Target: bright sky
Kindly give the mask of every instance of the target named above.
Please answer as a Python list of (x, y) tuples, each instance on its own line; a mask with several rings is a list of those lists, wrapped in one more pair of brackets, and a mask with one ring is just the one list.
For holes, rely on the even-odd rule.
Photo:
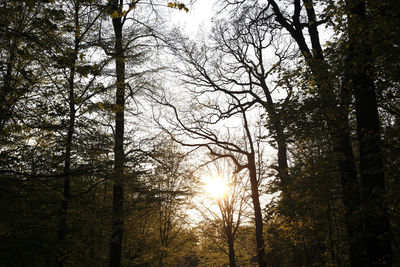
[[(212, 19), (219, 7), (216, 4), (217, 0), (197, 0), (192, 6), (188, 6), (190, 12), (181, 11), (174, 9), (168, 9), (168, 13), (166, 14), (166, 18), (170, 24), (181, 28), (190, 38), (196, 38), (202, 31), (206, 34), (211, 30), (212, 24)], [(203, 183), (202, 190), (204, 195), (198, 196), (200, 201), (204, 201), (208, 203), (208, 207), (212, 212), (219, 213), (219, 210), (217, 204), (217, 200), (225, 194), (227, 189), (225, 183), (220, 179), (215, 179), (215, 177), (203, 177), (201, 182)], [(196, 223), (201, 220), (201, 215), (195, 210), (189, 210), (188, 213), (192, 220)], [(274, 157), (276, 152), (272, 149), (267, 149), (264, 160)], [(266, 203), (270, 202), (273, 196), (267, 195), (262, 195), (260, 199), (262, 203)], [(254, 116), (254, 118), (258, 118), (260, 116)], [(210, 198), (207, 200), (204, 198)]]
[(176, 10), (169, 10), (169, 20), (172, 24), (181, 27), (189, 36), (194, 36), (198, 33), (199, 27), (204, 28), (207, 32), (211, 27), (211, 21), (216, 9), (214, 7), (216, 0), (197, 0), (192, 6), (188, 6), (189, 12), (180, 11)]
[(210, 197), (216, 200), (222, 199), (228, 192), (229, 191), (229, 187), (227, 183), (226, 178), (225, 179), (219, 175), (215, 174), (210, 174), (210, 175), (203, 177), (202, 176), (203, 184), (204, 182), (203, 188), (206, 194)]

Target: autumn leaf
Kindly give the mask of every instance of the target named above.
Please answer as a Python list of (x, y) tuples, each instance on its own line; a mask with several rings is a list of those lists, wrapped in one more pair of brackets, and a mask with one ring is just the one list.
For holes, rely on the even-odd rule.
[(167, 4), (169, 8), (175, 8), (179, 10), (184, 10), (185, 12), (189, 12), (189, 10), (185, 5), (185, 4), (177, 2), (168, 2), (168, 4)]
[(114, 18), (118, 18), (119, 14), (118, 11), (115, 11), (110, 15), (112, 19)]

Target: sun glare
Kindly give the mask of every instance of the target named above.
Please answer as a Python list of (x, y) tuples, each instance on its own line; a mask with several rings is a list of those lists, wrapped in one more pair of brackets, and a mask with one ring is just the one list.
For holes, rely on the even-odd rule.
[(222, 178), (218, 177), (206, 177), (204, 183), (204, 191), (213, 198), (217, 199), (221, 199), (222, 198), (227, 194), (228, 190), (228, 186), (224, 180)]

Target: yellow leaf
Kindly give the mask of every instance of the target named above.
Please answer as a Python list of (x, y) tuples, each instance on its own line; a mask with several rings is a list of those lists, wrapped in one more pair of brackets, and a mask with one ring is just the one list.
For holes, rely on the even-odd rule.
[(168, 2), (168, 4), (167, 4), (169, 8), (175, 8), (179, 10), (184, 10), (185, 12), (189, 12), (189, 10), (185, 5), (185, 4), (177, 2)]
[(119, 15), (118, 11), (114, 11), (111, 15), (111, 18), (118, 18), (119, 16)]

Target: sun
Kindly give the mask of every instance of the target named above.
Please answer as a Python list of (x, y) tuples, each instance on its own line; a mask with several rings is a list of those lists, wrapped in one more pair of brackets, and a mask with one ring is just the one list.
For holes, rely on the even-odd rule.
[(218, 199), (222, 199), (228, 192), (229, 188), (226, 182), (221, 177), (215, 176), (217, 177), (208, 177), (204, 178), (204, 184), (203, 188), (206, 193), (213, 198)]

